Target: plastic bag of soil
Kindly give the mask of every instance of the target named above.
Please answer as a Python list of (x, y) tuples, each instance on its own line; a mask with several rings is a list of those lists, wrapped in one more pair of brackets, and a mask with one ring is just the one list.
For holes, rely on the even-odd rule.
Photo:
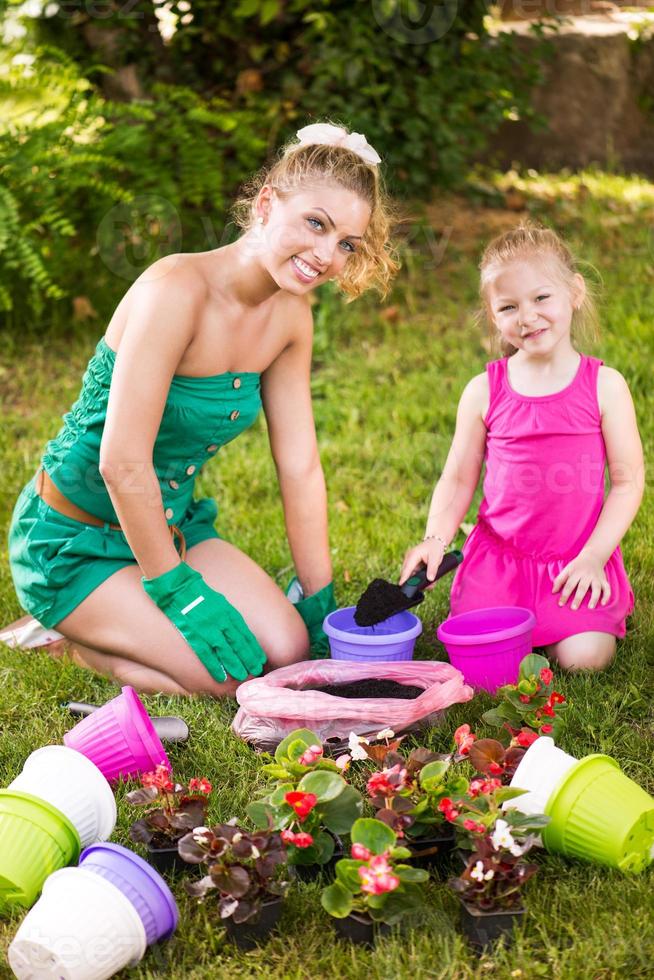
[[(235, 733), (258, 749), (271, 751), (292, 731), (299, 728), (312, 729), (335, 753), (346, 747), (349, 734), (372, 735), (384, 727), (391, 727), (396, 734), (437, 725), (445, 709), (452, 704), (472, 699), (473, 689), (464, 683), (463, 674), (447, 663), (432, 661), (417, 661), (365, 664), (343, 661), (327, 660), (303, 662), (275, 670), (262, 677), (243, 682), (235, 694), (240, 706), (232, 725)], [(408, 697), (406, 688), (413, 688)]]

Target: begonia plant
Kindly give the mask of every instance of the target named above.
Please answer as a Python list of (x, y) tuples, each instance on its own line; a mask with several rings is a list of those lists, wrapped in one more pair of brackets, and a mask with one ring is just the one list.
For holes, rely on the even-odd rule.
[(514, 909), (522, 905), (521, 889), (537, 870), (537, 865), (527, 863), (524, 858), (535, 842), (535, 837), (531, 834), (519, 843), (506, 820), (497, 819), (492, 829), (475, 836), (472, 851), (464, 871), (459, 875), (450, 879), (449, 884), (465, 903), (484, 912), (491, 912)]
[(563, 714), (567, 707), (567, 701), (564, 695), (554, 689), (554, 675), (547, 658), (531, 653), (521, 661), (518, 682), (498, 688), (497, 696), (500, 704), (482, 714), (482, 719), (489, 725), (507, 730), (512, 737), (517, 737), (521, 731), (530, 730), (539, 735), (549, 735), (556, 740), (563, 726)]
[(149, 806), (143, 817), (132, 824), (129, 833), (131, 841), (147, 844), (154, 848), (172, 847), (190, 830), (205, 823), (208, 804), (208, 797), (212, 790), (212, 784), (205, 778), (192, 778), (185, 787), (175, 781), (169, 768), (162, 764), (153, 771), (144, 773), (140, 776), (141, 788), (126, 794), (126, 801), (135, 806)]
[(279, 833), (270, 829), (247, 831), (233, 820), (213, 827), (197, 827), (181, 839), (178, 846), (180, 855), (185, 861), (194, 864), (206, 864), (208, 873), (197, 882), (185, 882), (187, 894), (202, 900), (211, 892), (218, 891), (218, 907), (221, 918), (232, 918), (236, 924), (256, 919), (264, 902), (286, 895), (290, 882), (285, 873), (287, 860), (286, 849)]
[(308, 729), (300, 729), (290, 734), (276, 749), (274, 763), (263, 765), (263, 772), (277, 782), (276, 788), (247, 807), (248, 816), (258, 828), (270, 827), (281, 832), (283, 843), (288, 849), (289, 864), (307, 865), (327, 863), (333, 856), (336, 844), (335, 836), (349, 833), (353, 823), (362, 813), (363, 801), (359, 791), (347, 783), (342, 773), (346, 767), (326, 758), (319, 737)]
[(351, 832), (351, 856), (336, 862), (336, 881), (324, 889), (321, 896), (322, 905), (329, 914), (337, 918), (344, 918), (353, 913), (365, 916), (374, 921), (392, 924), (400, 920), (407, 912), (420, 907), (425, 902), (421, 886), (428, 878), (428, 872), (403, 863), (411, 855), (407, 848), (398, 845), (396, 835), (387, 824), (372, 818), (360, 818), (353, 824)]

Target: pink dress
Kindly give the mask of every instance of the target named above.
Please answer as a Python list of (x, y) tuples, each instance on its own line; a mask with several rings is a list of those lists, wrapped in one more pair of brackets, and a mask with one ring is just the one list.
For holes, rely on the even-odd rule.
[(596, 525), (604, 500), (606, 454), (597, 395), (598, 370), (603, 361), (583, 355), (575, 379), (563, 390), (547, 396), (521, 396), (509, 386), (506, 357), (487, 364), (491, 400), (485, 420), (487, 435), (483, 496), (476, 523), (463, 548), (465, 558), (452, 583), (451, 615), (485, 607), (515, 605), (533, 609), (537, 621), (533, 637), (534, 646), (543, 646), (581, 632), (600, 631), (624, 637), (626, 617), (633, 611), (633, 594), (618, 546), (605, 567), (612, 594), (607, 605), (588, 609), (589, 591), (576, 611), (571, 608), (572, 596), (564, 607), (558, 605), (560, 593), (552, 594), (552, 583), (560, 571), (582, 549)]

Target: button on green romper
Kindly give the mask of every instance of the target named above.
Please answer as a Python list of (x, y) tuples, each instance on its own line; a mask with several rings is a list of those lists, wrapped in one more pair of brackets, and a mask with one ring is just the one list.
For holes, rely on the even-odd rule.
[[(15, 505), (8, 534), (10, 568), (19, 602), (46, 628), (53, 628), (101, 583), (122, 567), (137, 563), (123, 532), (108, 526), (119, 521), (98, 467), (110, 385), (116, 354), (101, 337), (83, 377), (81, 391), (56, 437), (47, 443), (41, 465), (64, 495), (78, 506), (105, 521), (104, 527), (83, 524), (55, 511), (35, 491), (35, 476), (24, 486)], [(193, 499), (194, 482), (205, 461), (254, 422), (261, 407), (259, 372), (226, 373), (203, 377), (173, 376), (152, 455), (168, 523), (178, 525), (185, 536), (187, 549), (208, 538), (220, 537), (213, 525), (219, 509), (212, 498)]]

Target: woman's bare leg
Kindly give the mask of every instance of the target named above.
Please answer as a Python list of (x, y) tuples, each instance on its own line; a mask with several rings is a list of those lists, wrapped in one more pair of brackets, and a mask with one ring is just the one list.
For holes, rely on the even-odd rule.
[[(138, 566), (128, 566), (114, 574), (97, 588), (68, 616), (55, 626), (68, 640), (71, 653), (76, 662), (143, 691), (169, 693), (205, 693), (217, 696), (232, 695), (238, 684), (231, 678), (225, 683), (216, 682), (170, 621), (146, 595), (140, 581), (142, 574)], [(200, 572), (211, 587), (222, 593), (242, 614), (266, 653), (270, 667), (279, 667), (308, 657), (308, 636), (301, 618), (277, 586), (257, 564), (233, 546), (219, 539), (210, 539), (187, 550), (186, 562)]]
[(605, 669), (611, 662), (614, 656), (616, 647), (616, 636), (605, 632), (589, 631), (570, 636), (556, 643), (546, 647), (547, 654), (557, 661), (562, 668), (569, 670), (577, 670), (581, 669), (596, 670)]

